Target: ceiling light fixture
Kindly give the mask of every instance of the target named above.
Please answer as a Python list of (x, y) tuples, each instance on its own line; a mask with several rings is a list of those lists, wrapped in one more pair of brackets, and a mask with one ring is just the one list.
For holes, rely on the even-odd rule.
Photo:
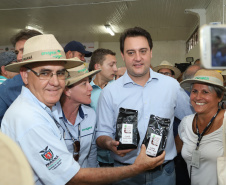
[(111, 28), (111, 26), (109, 25), (105, 25), (106, 30), (107, 30), (110, 35), (114, 36), (115, 34)]
[(35, 30), (41, 32), (43, 35), (43, 31), (39, 29), (32, 26), (27, 26), (24, 28), (31, 30)]

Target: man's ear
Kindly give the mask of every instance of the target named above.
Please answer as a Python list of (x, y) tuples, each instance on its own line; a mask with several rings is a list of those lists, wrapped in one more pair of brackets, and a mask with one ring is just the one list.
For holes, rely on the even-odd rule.
[(23, 67), (21, 67), (20, 72), (20, 74), (25, 85), (28, 85), (28, 75), (27, 68)]
[(66, 54), (66, 59), (74, 58), (73, 57), (72, 52), (69, 50)]
[(7, 77), (5, 78), (9, 78), (7, 76), (7, 71), (5, 70), (5, 66), (1, 66), (1, 72), (2, 76)]
[(124, 62), (125, 60), (124, 59), (124, 55), (121, 51), (121, 55), (123, 59)]
[(97, 70), (101, 69), (101, 65), (98, 63), (97, 62), (94, 66), (94, 69)]
[(71, 93), (71, 89), (66, 86), (64, 90), (64, 94), (68, 97), (70, 97)]

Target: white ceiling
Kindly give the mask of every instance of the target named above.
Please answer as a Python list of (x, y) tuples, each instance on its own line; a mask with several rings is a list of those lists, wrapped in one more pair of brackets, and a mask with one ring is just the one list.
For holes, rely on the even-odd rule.
[[(45, 33), (49, 33), (54, 34), (60, 43), (66, 43), (72, 40), (77, 40), (81, 42), (117, 42), (124, 29), (136, 26), (143, 27), (151, 33), (153, 40), (158, 41), (187, 40), (189, 36), (198, 22), (198, 19), (195, 15), (183, 13), (185, 9), (205, 9), (212, 0), (127, 0), (57, 0), (0, 0), (0, 23), (1, 27), (0, 32), (0, 45), (10, 45), (10, 41), (11, 36), (17, 33), (21, 29), (28, 25), (36, 27), (40, 29)], [(111, 37), (106, 31), (104, 27), (105, 24), (110, 24), (117, 35)]]

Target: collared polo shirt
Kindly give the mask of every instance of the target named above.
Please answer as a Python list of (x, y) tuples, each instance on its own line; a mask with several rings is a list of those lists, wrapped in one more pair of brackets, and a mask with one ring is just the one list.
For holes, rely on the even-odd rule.
[(42, 185), (46, 184), (51, 185), (59, 185), (66, 184), (72, 177), (76, 175), (80, 168), (79, 164), (74, 160), (71, 154), (68, 150), (61, 134), (53, 119), (52, 115), (52, 111), (44, 104), (37, 99), (26, 87), (23, 87), (21, 93), (6, 112), (3, 118), (1, 131), (12, 139), (20, 146), (28, 160), (34, 172), (34, 180), (36, 185)]
[[(79, 158), (78, 162), (82, 168), (94, 167), (98, 167), (97, 156), (97, 152), (95, 135), (96, 119), (96, 114), (94, 110), (92, 108), (82, 104), (79, 108), (79, 110), (74, 124), (72, 124), (67, 120), (63, 114), (61, 106), (59, 102), (53, 108), (53, 115), (60, 125), (58, 127), (62, 134), (69, 152), (73, 153), (73, 141), (70, 135), (67, 130), (67, 128), (68, 128), (74, 139), (80, 141), (80, 145)], [(79, 129), (80, 126), (80, 131)]]
[(99, 98), (97, 109), (97, 138), (104, 135), (109, 136), (113, 139), (115, 139), (116, 123), (119, 111), (121, 107), (128, 109), (138, 110), (138, 129), (140, 136), (140, 140), (138, 148), (128, 153), (123, 157), (118, 156), (112, 152), (112, 155), (115, 160), (124, 163), (128, 163), (133, 164), (140, 151), (140, 148), (147, 130), (147, 128), (151, 114), (164, 118), (168, 118), (171, 120), (166, 147), (165, 149), (166, 153), (165, 161), (172, 160), (176, 155), (176, 149), (173, 134), (173, 126), (174, 116), (181, 119), (185, 116), (193, 113), (189, 102), (189, 98), (185, 92), (180, 86), (178, 82), (174, 79), (170, 77), (157, 73), (150, 69), (150, 77), (144, 86), (141, 86), (137, 84), (128, 76), (127, 72), (120, 78), (103, 89)]

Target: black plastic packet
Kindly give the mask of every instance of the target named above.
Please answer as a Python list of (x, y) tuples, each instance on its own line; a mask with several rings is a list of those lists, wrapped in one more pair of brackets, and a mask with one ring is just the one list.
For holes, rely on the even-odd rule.
[(170, 119), (166, 118), (162, 118), (154, 115), (151, 115), (150, 118), (146, 134), (143, 142), (145, 145), (147, 149), (146, 148), (146, 153), (148, 156), (155, 157), (161, 155), (165, 148), (167, 140), (168, 132), (170, 124)]
[(119, 111), (119, 112), (116, 125), (116, 133), (115, 140), (120, 142), (119, 147), (118, 145), (117, 150), (132, 149), (136, 149), (138, 145), (140, 139), (138, 130), (137, 126), (138, 122), (137, 119), (138, 115), (138, 111), (136, 110), (120, 108)]

